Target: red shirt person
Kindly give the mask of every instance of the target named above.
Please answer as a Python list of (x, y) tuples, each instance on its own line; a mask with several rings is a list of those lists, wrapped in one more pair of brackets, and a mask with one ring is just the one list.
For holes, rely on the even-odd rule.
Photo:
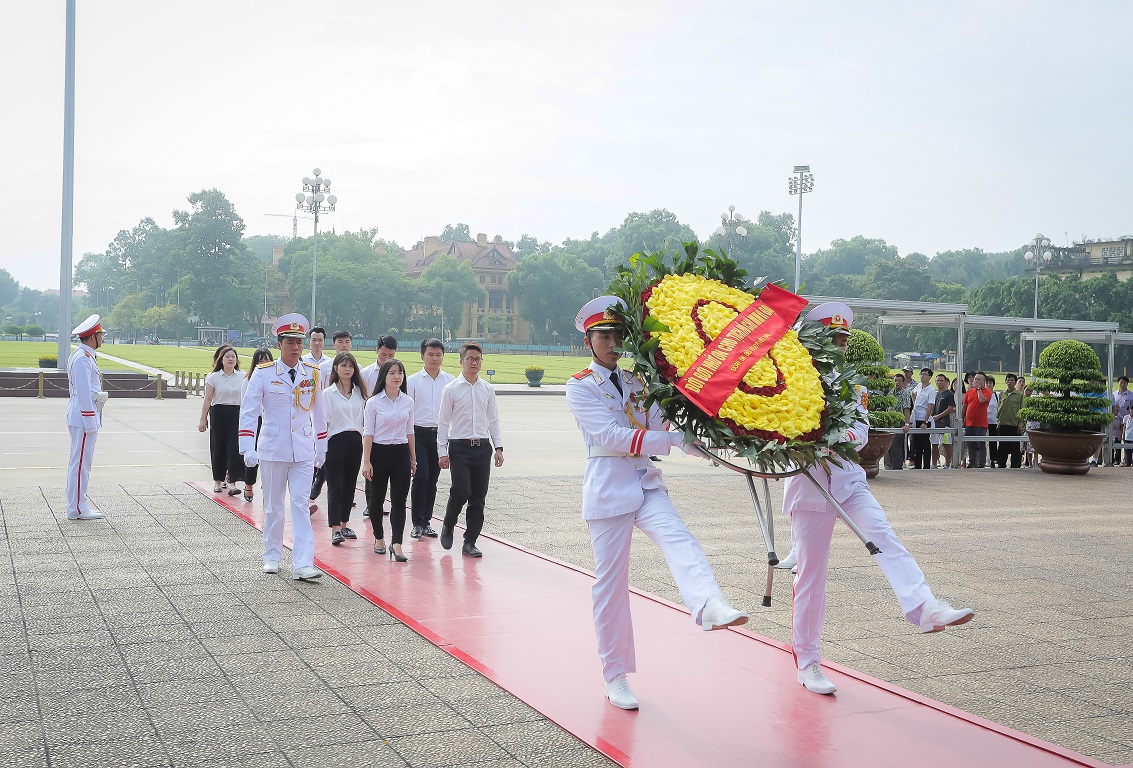
[(968, 461), (968, 468), (984, 468), (986, 464), (986, 441), (978, 438), (988, 435), (988, 406), (992, 396), (992, 391), (986, 387), (986, 378), (984, 372), (977, 372), (973, 378), (972, 385), (963, 395), (965, 436), (977, 438), (967, 441)]

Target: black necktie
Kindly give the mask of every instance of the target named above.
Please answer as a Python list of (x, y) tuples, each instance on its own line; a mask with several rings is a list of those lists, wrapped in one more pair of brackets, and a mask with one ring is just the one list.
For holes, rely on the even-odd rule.
[(294, 384), (296, 376), (296, 371), (293, 369), (289, 369), (289, 374), (291, 380)]
[(615, 370), (612, 375), (611, 380), (615, 387), (619, 392), (619, 394), (624, 396), (624, 394), (619, 374), (617, 370)]

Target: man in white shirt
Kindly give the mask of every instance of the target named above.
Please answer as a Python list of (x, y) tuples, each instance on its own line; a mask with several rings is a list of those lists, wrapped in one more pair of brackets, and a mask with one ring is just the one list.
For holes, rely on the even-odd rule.
[(467, 503), (466, 526), (462, 553), (472, 557), (481, 557), (482, 553), (475, 545), (483, 526), (484, 507), (492, 464), (502, 466), (504, 458), (495, 393), (490, 385), (478, 376), (483, 360), (482, 347), (469, 342), (460, 348), (461, 375), (448, 384), (443, 390), (438, 411), (438, 461), (440, 469), (450, 469), (451, 488), (440, 536), (442, 547), (450, 549), (453, 542), (453, 528), (463, 507)]
[(307, 363), (316, 368), (320, 369), (320, 380), (322, 380), (322, 372), (323, 366), (331, 361), (331, 358), (323, 355), (323, 351), (325, 343), (325, 330), (321, 327), (313, 327), (310, 332), (310, 352), (301, 357), (301, 361)]
[(390, 335), (383, 335), (378, 338), (376, 351), (377, 355), (376, 362), (361, 369), (360, 374), (362, 379), (366, 386), (367, 397), (372, 396), (376, 385), (379, 371), (382, 365), (389, 360), (395, 358), (398, 344), (396, 338)]
[[(931, 425), (929, 421), (937, 392), (932, 383), (933, 370), (923, 367), (920, 372), (920, 384), (914, 387), (912, 394), (912, 410), (911, 417), (915, 428), (929, 428)], [(912, 460), (915, 469), (928, 469), (932, 466), (930, 462), (931, 450), (929, 435), (925, 434), (915, 434), (911, 436), (912, 448)]]
[(104, 334), (99, 315), (94, 313), (73, 330), (72, 334), (78, 336), (80, 343), (67, 361), (69, 398), (66, 415), (66, 422), (70, 435), (70, 455), (66, 482), (67, 518), (71, 520), (102, 519), (104, 515), (90, 504), (87, 494), (88, 483), (94, 449), (102, 419), (102, 408), (109, 395), (102, 389), (101, 377), (97, 364), (97, 350), (102, 344)]
[(440, 468), (437, 443), (439, 406), (443, 389), (456, 378), (441, 369), (444, 356), (444, 345), (439, 339), (431, 338), (421, 342), (421, 356), (424, 366), (422, 370), (410, 376), (407, 381), (408, 393), (414, 402), (414, 428), (416, 452), (418, 463), (412, 483), (411, 502), (412, 529), (410, 535), (413, 539), (438, 536), (430, 523), (434, 509)]
[[(366, 387), (366, 393), (367, 397), (373, 396), (381, 366), (389, 360), (395, 358), (398, 344), (396, 338), (390, 335), (381, 335), (377, 341), (376, 351), (377, 357), (376, 362), (361, 369), (359, 373)], [(371, 497), (370, 480), (365, 480), (365, 497), (368, 501)], [(371, 511), (368, 506), (363, 515), (365, 517), (370, 517)], [(383, 513), (379, 509), (378, 514)]]

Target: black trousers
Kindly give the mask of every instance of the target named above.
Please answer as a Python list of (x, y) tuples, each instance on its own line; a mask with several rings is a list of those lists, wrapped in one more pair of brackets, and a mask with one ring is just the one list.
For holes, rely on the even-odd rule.
[(227, 474), (229, 481), (236, 482), (244, 479), (244, 464), (239, 451), (239, 423), (240, 405), (212, 405), (209, 410), (210, 432), (210, 447), (211, 469), (214, 482), (219, 483), (224, 481)]
[(469, 440), (449, 440), (449, 454), (451, 486), (443, 525), (450, 528), (455, 525), (463, 507), (467, 502), (465, 543), (474, 545), (483, 528), (485, 499), (488, 490), (493, 454), (493, 449), (489, 440), (481, 438), (479, 445), (473, 446)]
[(884, 457), (884, 465), (886, 469), (899, 470), (904, 468), (906, 453), (906, 435), (902, 434), (897, 434), (890, 447)]
[(373, 470), (373, 476), (370, 484), (368, 506), (375, 539), (384, 538), (383, 516), (382, 511), (388, 486), (390, 491), (391, 507), (390, 518), (391, 544), (402, 544), (406, 513), (406, 503), (410, 488), (411, 472), (410, 452), (408, 443), (388, 445), (374, 443), (371, 450), (370, 463)]
[(437, 428), (414, 426), (416, 456), (418, 461), (416, 472), (412, 480), (411, 499), (411, 517), (413, 526), (424, 528), (429, 526), (434, 509), (440, 472), (437, 442)]
[(328, 509), (327, 514), (329, 526), (344, 525), (349, 521), (351, 506), (354, 497), (363, 454), (361, 433), (354, 431), (347, 431), (335, 435), (329, 439), (326, 458), (322, 469), (326, 481), (328, 496)]
[[(990, 466), (1003, 466), (999, 458), (1000, 450), (998, 441), (988, 441), (988, 455)], [(989, 423), (987, 435), (992, 436), (996, 436), (1000, 434), (999, 425)]]
[[(1009, 460), (1011, 468), (1020, 468), (1022, 460), (1021, 443), (1003, 441), (995, 443), (997, 450), (995, 456), (995, 464), (1006, 469)], [(997, 434), (1005, 436), (1017, 436), (1022, 434), (1019, 427), (1013, 425), (999, 424)]]
[(984, 468), (986, 463), (986, 454), (987, 444), (983, 438), (987, 435), (987, 427), (965, 426), (964, 430), (968, 461), (968, 468)]
[[(916, 469), (928, 469), (931, 464), (931, 448), (928, 434), (916, 434), (911, 435), (912, 451), (911, 458)], [(919, 421), (914, 424), (918, 428), (928, 428), (928, 421)]]

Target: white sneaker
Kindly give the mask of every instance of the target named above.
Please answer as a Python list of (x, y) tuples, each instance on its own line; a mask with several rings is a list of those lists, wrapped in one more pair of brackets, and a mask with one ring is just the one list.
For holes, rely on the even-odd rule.
[(613, 706), (626, 710), (637, 710), (639, 706), (638, 700), (631, 688), (625, 674), (620, 674), (613, 681), (605, 682), (605, 695)]
[(92, 508), (87, 511), (74, 514), (68, 513), (67, 518), (70, 520), (89, 520), (102, 519), (106, 516), (101, 511)]
[(797, 681), (811, 691), (819, 694), (826, 695), (832, 694), (837, 691), (837, 687), (827, 678), (822, 670), (820, 662), (815, 662), (798, 671)]
[(700, 623), (702, 630), (712, 630), (745, 624), (750, 619), (748, 614), (733, 607), (721, 595), (715, 595), (708, 600), (701, 613)]
[(274, 574), (278, 573), (279, 567), (279, 560), (264, 560), (263, 565), (263, 572), (267, 574)]
[(315, 581), (323, 576), (323, 572), (314, 566), (309, 566), (293, 570), (293, 580)]
[(776, 569), (789, 569), (794, 568), (797, 562), (797, 555), (795, 550), (793, 547), (792, 549), (785, 558), (781, 559), (778, 564), (773, 567)]
[(947, 627), (963, 624), (971, 620), (974, 616), (974, 612), (970, 609), (955, 609), (945, 601), (935, 599), (926, 603), (922, 607), (919, 622), (920, 633), (932, 633), (942, 631)]

